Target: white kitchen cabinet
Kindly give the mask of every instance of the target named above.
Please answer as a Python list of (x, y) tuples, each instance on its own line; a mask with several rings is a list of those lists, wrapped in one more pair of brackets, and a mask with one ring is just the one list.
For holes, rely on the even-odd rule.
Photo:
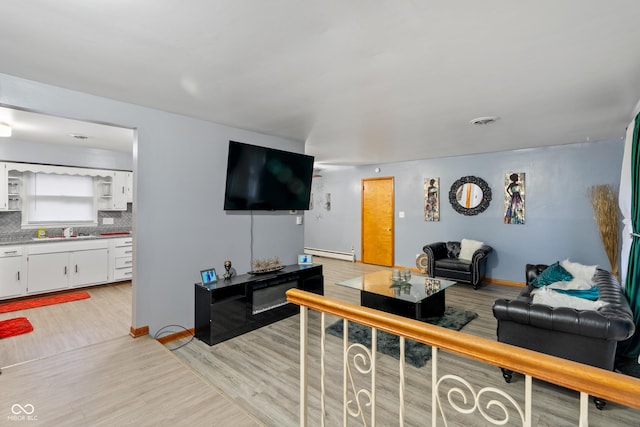
[(8, 172), (6, 163), (0, 163), (0, 211), (8, 211)]
[(108, 242), (104, 240), (94, 240), (90, 241), (81, 241), (54, 243), (43, 243), (28, 245), (27, 266), (27, 293), (31, 294), (105, 283), (109, 282)]
[(110, 171), (108, 176), (99, 178), (97, 182), (98, 202), (98, 210), (105, 211), (125, 211), (127, 208), (127, 171)]
[(69, 288), (69, 264), (68, 266), (69, 255), (66, 251), (56, 253), (47, 253), (33, 254), (28, 256), (28, 272), (27, 293), (32, 294), (64, 289)]
[(105, 248), (80, 251), (70, 252), (69, 263), (71, 271), (70, 278), (70, 287), (86, 286), (108, 282), (108, 249)]
[(22, 296), (26, 293), (26, 283), (23, 271), (23, 265), (22, 246), (2, 246), (0, 249), (0, 299)]
[(133, 172), (127, 172), (126, 175), (126, 187), (127, 203), (133, 203)]
[(113, 206), (113, 210), (127, 210), (127, 171), (114, 171)]
[(125, 238), (115, 238), (110, 240), (110, 261), (112, 274), (111, 275), (111, 280), (115, 281), (130, 280), (132, 279), (133, 271), (133, 237), (127, 237)]
[(12, 211), (20, 211), (22, 206), (22, 174), (18, 173), (15, 171), (9, 171), (7, 179), (8, 183), (7, 210)]

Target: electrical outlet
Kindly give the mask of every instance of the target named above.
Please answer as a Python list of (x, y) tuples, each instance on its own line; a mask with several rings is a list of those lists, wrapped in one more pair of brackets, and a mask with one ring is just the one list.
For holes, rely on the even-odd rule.
[(107, 218), (103, 218), (103, 225), (113, 225), (114, 223), (114, 218), (110, 218), (106, 217)]

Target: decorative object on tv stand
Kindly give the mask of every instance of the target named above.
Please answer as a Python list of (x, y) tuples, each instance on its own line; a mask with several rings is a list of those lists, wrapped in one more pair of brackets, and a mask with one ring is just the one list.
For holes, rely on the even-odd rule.
[(232, 267), (232, 263), (230, 260), (226, 260), (225, 262), (224, 260), (224, 266), (225, 272), (223, 276), (224, 279), (227, 280), (231, 279), (235, 274), (236, 276), (236, 269)]
[(425, 221), (435, 222), (440, 220), (439, 213), (439, 178), (425, 178), (424, 183), (424, 217)]
[(604, 248), (611, 266), (611, 273), (619, 280), (618, 263), (620, 249), (619, 240), (620, 232), (618, 214), (618, 198), (611, 185), (607, 184), (605, 185), (596, 185), (589, 188), (588, 195), (592, 205), (596, 222)]
[(454, 210), (461, 214), (469, 216), (473, 216), (483, 212), (488, 208), (492, 197), (491, 190), (486, 181), (481, 178), (473, 176), (465, 176), (455, 181), (452, 185), (449, 192), (449, 200)]
[(504, 224), (525, 224), (525, 172), (513, 173), (507, 173), (505, 177), (504, 198)]
[(260, 274), (267, 273), (280, 270), (284, 268), (284, 264), (283, 266), (278, 256), (271, 258), (260, 259), (258, 258), (254, 259), (251, 263), (252, 267), (252, 271), (249, 272), (249, 274)]

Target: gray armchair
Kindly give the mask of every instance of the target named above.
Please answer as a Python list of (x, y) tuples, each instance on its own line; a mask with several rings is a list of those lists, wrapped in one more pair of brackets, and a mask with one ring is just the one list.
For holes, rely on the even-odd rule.
[(460, 250), (460, 242), (456, 241), (438, 242), (425, 245), (422, 250), (428, 255), (427, 274), (431, 277), (441, 277), (457, 281), (469, 283), (476, 289), (483, 278), (485, 273), (485, 261), (488, 255), (492, 251), (492, 247), (488, 245), (484, 245), (479, 249), (475, 251), (470, 261), (459, 258)]

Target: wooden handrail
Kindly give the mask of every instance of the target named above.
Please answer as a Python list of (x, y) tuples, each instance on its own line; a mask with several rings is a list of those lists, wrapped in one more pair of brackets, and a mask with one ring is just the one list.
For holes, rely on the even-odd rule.
[(429, 324), (419, 321), (344, 302), (313, 293), (296, 289), (291, 289), (286, 292), (288, 302), (317, 311), (333, 315), (383, 331), (455, 353), (496, 366), (507, 369), (571, 389), (584, 392), (597, 397), (636, 409), (640, 409), (640, 379), (526, 349)]

